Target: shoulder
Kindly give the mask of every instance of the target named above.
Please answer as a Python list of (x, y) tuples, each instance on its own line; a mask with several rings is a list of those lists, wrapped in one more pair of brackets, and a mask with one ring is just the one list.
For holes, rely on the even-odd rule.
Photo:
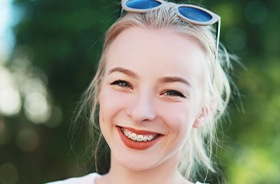
[(88, 184), (93, 184), (95, 183), (95, 179), (99, 177), (100, 177), (100, 175), (96, 173), (92, 173), (81, 177), (70, 178), (63, 180), (53, 182), (45, 183), (48, 184), (81, 184), (79, 183)]

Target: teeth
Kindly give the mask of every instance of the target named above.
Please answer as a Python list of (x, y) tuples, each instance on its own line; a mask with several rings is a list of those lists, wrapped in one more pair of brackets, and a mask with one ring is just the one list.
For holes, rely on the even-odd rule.
[(153, 140), (157, 138), (159, 136), (157, 135), (138, 135), (134, 133), (129, 131), (129, 130), (122, 128), (121, 130), (124, 134), (125, 136), (134, 141), (139, 142), (145, 142)]
[(136, 141), (138, 136), (134, 133), (132, 133), (130, 138), (135, 141), (135, 139)]

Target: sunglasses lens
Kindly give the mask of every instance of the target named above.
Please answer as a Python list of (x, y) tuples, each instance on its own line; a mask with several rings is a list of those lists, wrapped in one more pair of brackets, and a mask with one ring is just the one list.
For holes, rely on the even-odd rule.
[(131, 1), (127, 1), (126, 6), (133, 9), (142, 9), (142, 10), (154, 8), (160, 5), (161, 3), (157, 1), (151, 0), (129, 0)]
[(179, 7), (178, 9), (181, 14), (182, 15), (187, 18), (195, 21), (202, 22), (207, 22), (211, 20), (212, 18), (212, 16), (208, 13), (202, 10), (192, 7), (182, 6), (183, 7)]

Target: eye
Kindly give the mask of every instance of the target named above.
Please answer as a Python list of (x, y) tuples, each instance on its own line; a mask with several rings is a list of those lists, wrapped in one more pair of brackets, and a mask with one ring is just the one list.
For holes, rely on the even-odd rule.
[(187, 97), (180, 92), (175, 90), (168, 90), (163, 93), (164, 94), (168, 96), (175, 97), (180, 97), (185, 98)]
[(132, 88), (132, 85), (128, 82), (124, 80), (117, 80), (109, 84), (114, 85), (122, 87)]

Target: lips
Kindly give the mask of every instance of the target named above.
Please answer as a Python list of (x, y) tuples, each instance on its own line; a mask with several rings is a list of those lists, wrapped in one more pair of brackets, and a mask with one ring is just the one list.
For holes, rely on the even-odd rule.
[(157, 142), (161, 139), (159, 138), (162, 137), (162, 134), (160, 134), (148, 131), (136, 130), (131, 128), (121, 127), (117, 127), (120, 135), (121, 139), (126, 146), (133, 149), (142, 150), (147, 149), (151, 147)]
[(147, 134), (137, 134), (127, 129), (123, 128), (121, 128), (122, 133), (128, 138), (134, 141), (139, 142), (144, 142), (151, 141), (155, 139), (160, 135), (158, 134), (151, 134), (153, 133)]

